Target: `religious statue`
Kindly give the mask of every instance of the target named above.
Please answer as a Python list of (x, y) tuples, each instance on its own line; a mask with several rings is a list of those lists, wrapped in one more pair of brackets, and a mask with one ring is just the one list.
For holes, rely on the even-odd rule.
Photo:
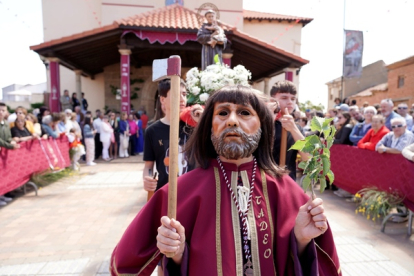
[(226, 47), (227, 39), (222, 28), (218, 26), (217, 22), (215, 18), (216, 14), (213, 10), (208, 10), (205, 14), (206, 20), (207, 18), (207, 23), (203, 23), (197, 34), (197, 40), (202, 46), (202, 70), (206, 69), (206, 67), (214, 63), (214, 56), (218, 55), (220, 63), (223, 64), (222, 57), (222, 53), (224, 48)]

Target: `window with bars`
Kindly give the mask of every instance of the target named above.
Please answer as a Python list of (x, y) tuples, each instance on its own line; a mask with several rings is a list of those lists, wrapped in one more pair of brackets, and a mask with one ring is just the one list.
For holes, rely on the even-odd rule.
[(404, 86), (404, 81), (405, 77), (403, 76), (399, 76), (398, 79), (398, 88), (400, 88)]

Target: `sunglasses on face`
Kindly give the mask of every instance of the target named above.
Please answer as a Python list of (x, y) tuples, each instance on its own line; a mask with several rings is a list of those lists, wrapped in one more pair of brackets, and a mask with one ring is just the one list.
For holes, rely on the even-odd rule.
[(341, 119), (345, 117), (339, 117), (339, 116), (336, 118)]
[(408, 107), (398, 107), (398, 109), (408, 109)]
[(398, 125), (392, 125), (392, 127), (393, 129), (398, 128), (400, 128), (404, 126), (401, 124)]

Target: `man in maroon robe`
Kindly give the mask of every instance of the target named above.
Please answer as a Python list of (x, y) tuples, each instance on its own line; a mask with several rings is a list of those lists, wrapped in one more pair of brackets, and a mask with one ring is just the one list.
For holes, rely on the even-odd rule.
[[(190, 159), (197, 163), (198, 168), (178, 178), (177, 195), (177, 220), (166, 218), (168, 199), (168, 184), (157, 191), (153, 197), (142, 209), (127, 229), (112, 255), (110, 269), (112, 275), (151, 275), (158, 261), (162, 258), (165, 275), (320, 275), (325, 276), (342, 275), (332, 234), (328, 226), (321, 199), (311, 200), (291, 178), (280, 168), (276, 166), (272, 157), (273, 135), (274, 131), (272, 115), (263, 101), (259, 99), (251, 88), (239, 86), (223, 88), (210, 97), (199, 123), (186, 146)], [(165, 257), (166, 252), (175, 255), (170, 259)]]

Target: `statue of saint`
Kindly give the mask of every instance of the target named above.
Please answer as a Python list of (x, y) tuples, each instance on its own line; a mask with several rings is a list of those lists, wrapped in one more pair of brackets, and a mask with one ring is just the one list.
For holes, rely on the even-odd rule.
[(222, 57), (222, 53), (224, 48), (226, 47), (227, 39), (222, 28), (218, 26), (217, 22), (215, 18), (216, 14), (213, 10), (208, 10), (205, 14), (206, 20), (207, 18), (207, 23), (203, 23), (197, 34), (197, 40), (202, 46), (202, 71), (208, 66), (215, 63), (214, 60), (214, 56), (218, 55), (220, 63), (223, 64)]

